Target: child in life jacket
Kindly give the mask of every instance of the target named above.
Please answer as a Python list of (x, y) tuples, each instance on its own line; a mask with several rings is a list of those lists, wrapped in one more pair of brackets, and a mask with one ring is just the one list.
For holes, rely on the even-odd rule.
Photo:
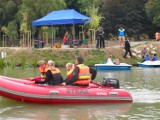
[(75, 68), (73, 63), (67, 63), (66, 66), (67, 74), (67, 78), (71, 78), (72, 77), (72, 73), (74, 69)]
[(45, 60), (42, 60), (38, 62), (39, 69), (40, 73), (40, 76), (35, 77), (31, 80), (36, 81), (40, 81), (44, 79), (45, 79), (45, 73), (47, 72), (48, 68), (47, 64)]

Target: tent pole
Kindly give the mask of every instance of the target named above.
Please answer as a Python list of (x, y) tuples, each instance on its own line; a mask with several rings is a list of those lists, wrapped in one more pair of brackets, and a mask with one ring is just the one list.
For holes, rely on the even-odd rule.
[(73, 23), (72, 35), (73, 33), (73, 40), (75, 40), (75, 25)]
[(51, 26), (52, 28), (51, 27), (52, 30), (52, 45), (50, 46), (53, 46), (53, 25)]
[(56, 28), (54, 26), (54, 42), (55, 44), (56, 36)]
[(35, 47), (34, 46), (35, 43), (34, 43), (33, 30), (33, 25), (31, 28), (31, 47)]

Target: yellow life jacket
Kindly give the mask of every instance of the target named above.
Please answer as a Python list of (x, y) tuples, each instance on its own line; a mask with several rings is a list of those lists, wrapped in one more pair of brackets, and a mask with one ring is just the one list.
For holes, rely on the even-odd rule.
[(67, 71), (67, 78), (72, 78), (72, 73), (74, 69), (69, 69), (71, 70)]
[(91, 75), (90, 72), (89, 67), (83, 64), (80, 64), (76, 66), (79, 68), (79, 72), (78, 79), (75, 83), (74, 81), (74, 84), (86, 85), (90, 83), (91, 79)]

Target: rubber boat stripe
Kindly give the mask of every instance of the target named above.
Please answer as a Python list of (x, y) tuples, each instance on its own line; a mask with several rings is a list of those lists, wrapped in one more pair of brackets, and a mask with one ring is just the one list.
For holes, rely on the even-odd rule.
[(6, 93), (8, 93), (19, 96), (24, 97), (34, 98), (41, 99), (64, 99), (68, 100), (66, 99), (71, 100), (69, 99), (73, 100), (71, 99), (76, 100), (124, 100), (124, 101), (128, 100), (132, 100), (132, 98), (130, 97), (116, 97), (106, 96), (108, 97), (104, 96), (95, 96), (97, 97), (93, 96), (64, 96), (54, 95), (56, 96), (52, 95), (42, 95), (26, 93), (22, 92), (18, 92), (13, 90), (11, 90), (4, 88), (0, 87), (0, 91), (2, 91)]

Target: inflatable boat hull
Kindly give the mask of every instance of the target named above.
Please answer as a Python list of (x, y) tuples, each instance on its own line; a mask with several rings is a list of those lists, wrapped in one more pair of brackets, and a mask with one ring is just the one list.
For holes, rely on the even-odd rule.
[(68, 103), (129, 103), (133, 102), (132, 96), (131, 95), (128, 91), (121, 89), (115, 89), (111, 87), (97, 86), (99, 85), (91, 84), (87, 87), (83, 86), (57, 86), (39, 85), (35, 84), (31, 81), (22, 79), (10, 78), (11, 77), (0, 76), (0, 95), (9, 98), (16, 100), (33, 103), (49, 104)]

